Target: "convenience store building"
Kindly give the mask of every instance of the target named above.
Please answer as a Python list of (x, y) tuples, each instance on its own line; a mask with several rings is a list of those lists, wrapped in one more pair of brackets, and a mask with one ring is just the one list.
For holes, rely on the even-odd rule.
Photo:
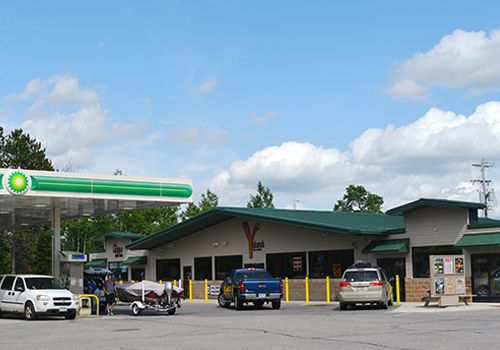
[(217, 285), (231, 269), (241, 267), (266, 267), (274, 276), (290, 278), (290, 299), (304, 299), (304, 277), (310, 277), (310, 300), (325, 300), (325, 277), (330, 276), (332, 299), (337, 296), (339, 279), (344, 269), (357, 260), (366, 260), (374, 262), (383, 267), (389, 276), (399, 275), (402, 282), (402, 300), (417, 301), (427, 294), (430, 286), (429, 271), (429, 256), (440, 254), (464, 254), (467, 292), (476, 295), (479, 301), (500, 301), (500, 221), (479, 217), (478, 212), (484, 208), (482, 204), (438, 199), (420, 199), (380, 214), (298, 210), (218, 207), (147, 237), (136, 240), (126, 247), (132, 251), (143, 250), (147, 256), (145, 271), (146, 278), (153, 280), (193, 280), (195, 297), (201, 295), (202, 281), (208, 279), (210, 284)]

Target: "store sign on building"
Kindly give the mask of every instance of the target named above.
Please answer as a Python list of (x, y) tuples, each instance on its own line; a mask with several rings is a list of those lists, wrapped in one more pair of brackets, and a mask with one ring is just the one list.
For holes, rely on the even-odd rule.
[(264, 247), (265, 249), (265, 243), (263, 239), (262, 241), (258, 242), (253, 242), (253, 251), (262, 251)]
[(115, 256), (115, 258), (123, 257), (123, 247), (119, 246), (116, 244), (114, 244), (112, 250)]

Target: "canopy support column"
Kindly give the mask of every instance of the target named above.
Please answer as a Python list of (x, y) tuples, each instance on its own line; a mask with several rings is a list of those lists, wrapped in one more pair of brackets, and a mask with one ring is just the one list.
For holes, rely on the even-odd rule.
[(52, 274), (56, 279), (60, 279), (60, 266), (59, 257), (61, 249), (61, 211), (59, 203), (54, 203), (52, 207), (52, 218), (53, 238), (52, 261)]

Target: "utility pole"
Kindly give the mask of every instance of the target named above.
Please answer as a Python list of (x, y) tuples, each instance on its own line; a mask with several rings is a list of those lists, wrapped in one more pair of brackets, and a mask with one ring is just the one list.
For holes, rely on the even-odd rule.
[(481, 179), (470, 180), (474, 184), (479, 184), (479, 188), (478, 192), (479, 192), (480, 201), (485, 205), (484, 214), (485, 217), (488, 217), (489, 202), (493, 202), (494, 191), (490, 187), (491, 180), (486, 179), (486, 175), (485, 172), (486, 168), (494, 167), (494, 164), (486, 162), (483, 157), (480, 163), (476, 164), (472, 164), (472, 166), (480, 168), (481, 174)]

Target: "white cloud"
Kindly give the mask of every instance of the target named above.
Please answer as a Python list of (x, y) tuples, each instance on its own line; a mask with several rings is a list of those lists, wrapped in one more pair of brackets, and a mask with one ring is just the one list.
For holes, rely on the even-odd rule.
[(257, 125), (261, 126), (266, 124), (277, 115), (277, 113), (273, 111), (268, 111), (261, 114), (252, 113), (251, 118), (252, 122)]
[(478, 93), (483, 91), (500, 89), (500, 38), (500, 30), (493, 31), (488, 35), (484, 32), (469, 32), (458, 29), (451, 34), (445, 36), (430, 50), (424, 53), (418, 53), (411, 58), (406, 60), (400, 65), (395, 73), (395, 83), (384, 91), (389, 94), (398, 97), (421, 96), (423, 92), (421, 84), (455, 88), (464, 88), (470, 93)]
[(416, 101), (423, 100), (427, 98), (429, 94), (426, 88), (422, 86), (411, 80), (404, 79), (398, 81), (388, 88), (385, 88), (383, 91), (387, 94), (397, 98), (405, 98)]
[[(234, 160), (229, 167), (218, 172), (207, 186), (221, 196), (221, 204), (228, 205), (246, 203), (249, 194), (255, 192), (255, 185), (260, 180), (274, 192), (278, 206), (290, 206), (293, 198), (300, 199), (305, 207), (331, 207), (342, 195), (346, 186), (350, 184), (363, 184), (371, 191), (383, 195), (386, 200), (386, 208), (421, 197), (434, 197), (470, 200), (477, 200), (476, 189), (467, 182), (475, 176), (471, 163), (484, 157), (492, 161), (500, 158), (500, 102), (492, 102), (478, 106), (469, 117), (434, 108), (413, 123), (399, 127), (389, 126), (383, 129), (368, 129), (352, 142), (349, 150), (343, 151), (333, 148), (326, 148), (303, 142), (286, 142), (278, 146), (270, 146), (256, 152), (246, 159)], [(500, 175), (497, 169), (493, 169), (491, 173)]]
[(500, 148), (500, 102), (490, 102), (479, 106), (470, 116), (458, 115), (452, 112), (434, 108), (430, 109), (425, 115), (413, 123), (396, 128), (390, 125), (384, 129), (369, 129), (351, 143), (351, 147), (353, 160), (358, 163), (395, 166), (416, 171), (425, 164), (435, 166), (477, 159), (484, 157), (498, 157)]
[(218, 83), (218, 79), (208, 79), (199, 85), (193, 88), (193, 93), (196, 95), (203, 95), (210, 92), (214, 90)]
[(27, 106), (22, 118), (18, 125), (42, 143), (56, 166), (65, 166), (72, 163), (77, 169), (85, 169), (91, 167), (101, 147), (118, 140), (130, 142), (136, 138), (140, 137), (147, 132), (147, 125), (142, 119), (126, 123), (113, 121), (108, 112), (100, 103), (98, 93), (92, 89), (81, 87), (76, 77), (67, 75), (61, 76), (53, 76), (45, 80), (37, 79), (30, 81), (20, 93), (10, 95), (5, 99), (6, 103), (15, 105), (19, 103)]

